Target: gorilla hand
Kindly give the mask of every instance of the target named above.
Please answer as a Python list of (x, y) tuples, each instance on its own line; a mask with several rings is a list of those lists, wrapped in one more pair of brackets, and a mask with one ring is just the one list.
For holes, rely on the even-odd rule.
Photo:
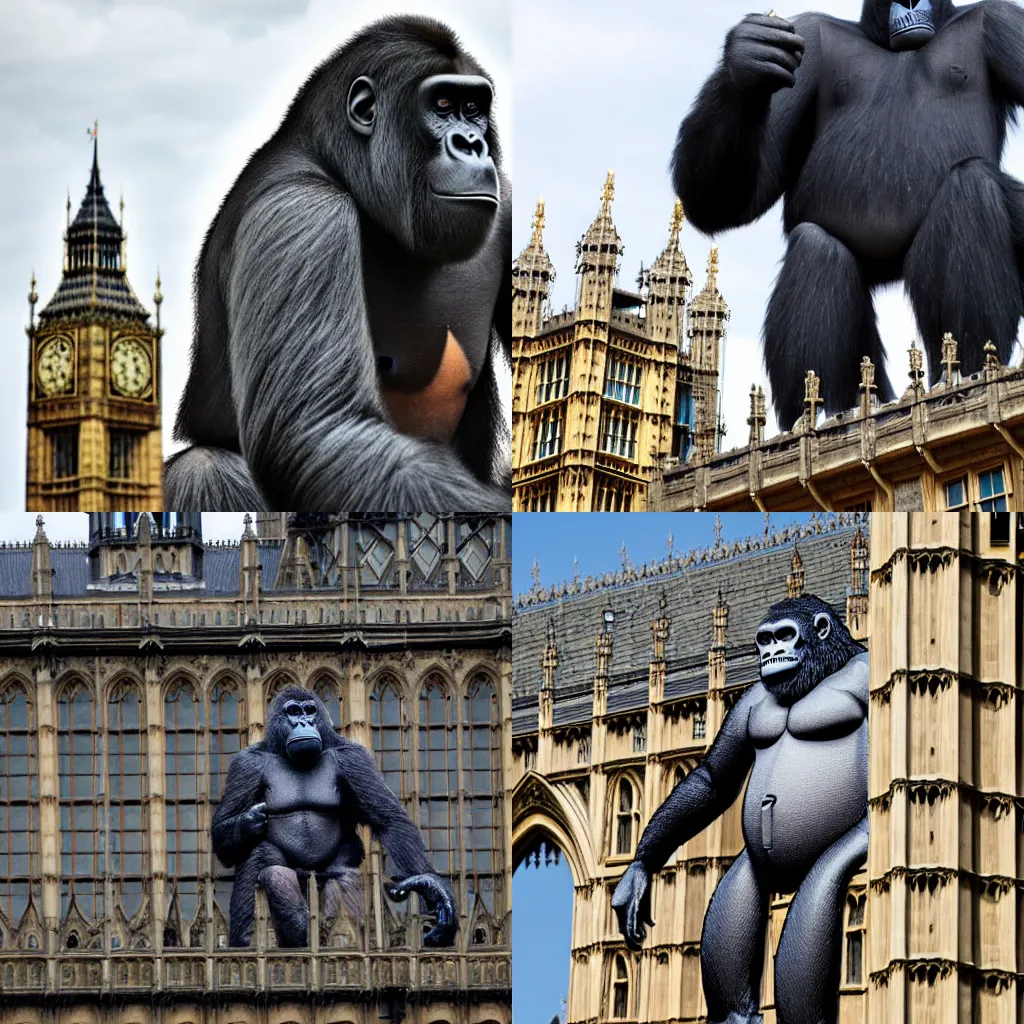
[(416, 892), (427, 905), (428, 912), (436, 916), (436, 923), (423, 939), (425, 946), (449, 946), (453, 945), (458, 926), (456, 907), (451, 893), (438, 876), (430, 874), (419, 874), (385, 887), (390, 898), (397, 901), (405, 900), (411, 892)]
[(749, 15), (729, 32), (725, 45), (724, 62), (734, 86), (742, 93), (770, 95), (782, 88), (791, 88), (795, 83), (795, 72), (802, 62), (805, 45), (804, 39), (796, 33), (794, 26), (784, 19), (765, 15)]
[(647, 934), (645, 925), (654, 926), (655, 922), (651, 917), (650, 900), (650, 879), (646, 866), (640, 861), (633, 861), (616, 887), (612, 900), (612, 906), (618, 918), (619, 928), (629, 948), (635, 951), (639, 951)]
[(264, 801), (254, 805), (238, 818), (238, 827), (245, 839), (252, 841), (259, 840), (266, 832), (268, 824), (267, 805)]

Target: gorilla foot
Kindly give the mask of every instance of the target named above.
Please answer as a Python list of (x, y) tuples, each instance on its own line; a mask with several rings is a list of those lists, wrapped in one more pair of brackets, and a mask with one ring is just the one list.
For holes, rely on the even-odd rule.
[(763, 1016), (759, 1011), (751, 1014), (733, 1011), (728, 1017), (721, 1021), (709, 1021), (709, 1024), (763, 1024)]

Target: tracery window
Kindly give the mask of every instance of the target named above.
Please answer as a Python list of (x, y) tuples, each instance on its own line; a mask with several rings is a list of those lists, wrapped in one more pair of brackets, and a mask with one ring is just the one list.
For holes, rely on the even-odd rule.
[(564, 398), (568, 392), (571, 359), (571, 355), (568, 351), (553, 358), (540, 362), (538, 366), (538, 382), (536, 386), (536, 402), (538, 406), (548, 402)]
[(628, 973), (624, 957), (616, 954), (615, 960), (613, 990), (613, 1003), (612, 1018), (621, 1019), (628, 1017), (629, 989)]
[(324, 703), (336, 732), (343, 733), (343, 705), (338, 683), (330, 676), (325, 674), (318, 677), (311, 689), (320, 699)]
[(496, 892), (501, 883), (502, 850), (501, 825), (499, 810), (502, 790), (500, 735), (500, 710), (494, 684), (482, 674), (475, 677), (464, 697), (463, 751), (464, 829), (463, 847), (466, 852), (467, 891), (470, 907), (477, 894), (491, 915), (503, 913), (503, 906), (496, 909)]
[(134, 685), (119, 682), (109, 693), (107, 711), (107, 726), (109, 798), (109, 871), (112, 877), (114, 892), (119, 895), (125, 917), (130, 920), (141, 908), (144, 880), (149, 871), (146, 862), (148, 830), (143, 798), (148, 791), (146, 782), (147, 764), (145, 731), (139, 693)]
[(601, 428), (601, 451), (632, 461), (636, 461), (636, 449), (638, 422), (631, 414), (614, 412), (609, 410), (603, 414)]
[(853, 986), (863, 986), (863, 963), (865, 928), (866, 896), (850, 893), (847, 898), (846, 968), (845, 973), (845, 984)]
[(167, 851), (167, 906), (176, 898), (185, 935), (165, 934), (166, 945), (189, 945), (187, 930), (197, 913), (200, 874), (199, 857), (199, 834), (203, 824), (201, 801), (205, 795), (205, 717), (203, 705), (191, 683), (182, 680), (173, 685), (165, 697), (165, 768)]
[(405, 773), (412, 766), (404, 728), (405, 716), (404, 701), (398, 680), (389, 675), (382, 678), (375, 687), (370, 698), (372, 744), (379, 770), (390, 789), (401, 799), (405, 798), (409, 784)]
[[(231, 759), (246, 745), (246, 739), (243, 735), (244, 721), (243, 717), (244, 709), (238, 686), (233, 680), (225, 679), (214, 685), (209, 697), (209, 790), (211, 811), (219, 802)], [(227, 922), (231, 890), (234, 873), (220, 868), (214, 884), (214, 895), (216, 903)]]
[(101, 804), (99, 734), (93, 697), (84, 683), (74, 682), (65, 687), (58, 698), (58, 762), (59, 812), (61, 835), (61, 917), (67, 914), (73, 896), (82, 914), (91, 921), (98, 921), (103, 915)]
[(436, 676), (430, 678), (421, 691), (419, 703), (418, 782), (419, 825), (430, 859), (438, 873), (452, 881), (459, 876), (459, 803), (458, 754), (455, 715), (450, 694), (443, 680)]
[(38, 806), (37, 750), (33, 711), (24, 690), (15, 683), (0, 691), (0, 912), (13, 929), (17, 926), (27, 907), (30, 894), (39, 895)]
[(562, 417), (560, 412), (548, 411), (543, 414), (537, 423), (533, 451), (533, 461), (537, 461), (560, 453), (562, 449)]
[(697, 711), (693, 713), (692, 724), (692, 736), (694, 740), (706, 738), (706, 712), (702, 711)]
[(641, 367), (633, 362), (614, 355), (609, 357), (604, 392), (605, 397), (631, 405), (640, 406), (641, 390), (643, 372)]
[(636, 806), (637, 802), (632, 782), (625, 777), (619, 780), (616, 819), (616, 836), (615, 851), (617, 855), (627, 855), (632, 853), (635, 828), (639, 818), (638, 810)]

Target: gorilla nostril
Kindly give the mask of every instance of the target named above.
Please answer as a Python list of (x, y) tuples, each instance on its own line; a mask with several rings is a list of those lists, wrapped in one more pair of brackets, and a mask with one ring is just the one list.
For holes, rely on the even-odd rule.
[(448, 137), (449, 149), (458, 157), (483, 157), (486, 152), (486, 145), (483, 139), (475, 133), (469, 132), (453, 131)]
[(386, 356), (378, 356), (377, 363), (378, 372), (383, 375), (390, 375), (393, 369), (394, 363), (393, 358)]

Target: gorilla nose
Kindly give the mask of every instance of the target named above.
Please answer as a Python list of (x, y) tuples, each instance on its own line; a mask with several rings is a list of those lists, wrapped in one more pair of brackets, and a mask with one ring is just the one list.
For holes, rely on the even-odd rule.
[(455, 159), (464, 160), (484, 159), (488, 154), (488, 149), (485, 139), (475, 132), (455, 129), (446, 136), (446, 147), (450, 155)]

